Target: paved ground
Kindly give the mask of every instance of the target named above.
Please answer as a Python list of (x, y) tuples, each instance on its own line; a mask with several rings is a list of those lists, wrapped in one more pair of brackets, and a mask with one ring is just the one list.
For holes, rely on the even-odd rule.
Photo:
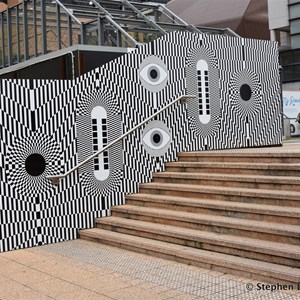
[[(0, 300), (25, 300), (64, 299), (68, 300), (85, 299), (148, 300), (173, 299), (177, 300), (194, 299), (221, 300), (225, 299), (244, 300), (250, 299), (271, 300), (282, 299), (286, 300), (300, 299), (300, 291), (280, 291), (258, 290), (258, 282), (232, 276), (168, 261), (107, 246), (84, 241), (77, 240), (57, 244), (22, 250), (13, 251), (0, 254)], [(300, 139), (294, 139), (281, 148), (271, 148), (275, 151), (287, 150), (299, 152), (300, 148)]]
[(193, 299), (234, 299), (238, 300), (247, 299), (263, 299), (267, 300), (276, 299), (282, 299), (289, 300), (300, 299), (300, 293), (295, 291), (260, 291), (256, 290), (257, 283), (249, 280), (173, 262), (86, 241), (77, 240), (62, 243), (4, 253), (0, 254), (0, 300), (21, 299), (31, 300), (62, 299), (72, 300), (79, 299), (89, 299), (146, 300), (174, 299), (178, 300)]

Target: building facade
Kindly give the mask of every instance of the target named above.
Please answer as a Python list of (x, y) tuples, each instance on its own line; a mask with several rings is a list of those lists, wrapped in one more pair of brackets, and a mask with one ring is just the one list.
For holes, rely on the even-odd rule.
[(279, 42), (280, 49), (280, 62), (283, 68), (282, 75), (283, 88), (289, 90), (299, 90), (300, 72), (300, 0), (268, 0), (269, 14), (269, 26), (271, 34), (271, 40)]
[(300, 0), (268, 0), (269, 16), (269, 26), (271, 34), (271, 40), (279, 42), (280, 58), (280, 63), (282, 67), (281, 76), (283, 96), (283, 109), (285, 122), (290, 129), (285, 131), (290, 131), (290, 135), (300, 135), (300, 124), (297, 119), (300, 112)]

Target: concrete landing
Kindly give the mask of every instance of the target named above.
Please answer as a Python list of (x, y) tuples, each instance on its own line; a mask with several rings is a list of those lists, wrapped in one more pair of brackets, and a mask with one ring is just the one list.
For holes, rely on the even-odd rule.
[(111, 299), (120, 300), (146, 300), (175, 299), (179, 300), (192, 299), (220, 300), (227, 299), (237, 300), (276, 299), (293, 300), (300, 299), (300, 291), (291, 291), (277, 290), (272, 292), (265, 287), (265, 290), (258, 290), (261, 283), (241, 278), (169, 261), (86, 241), (76, 240), (34, 248), (9, 252), (0, 254), (0, 300), (64, 299), (68, 300), (87, 299), (107, 300)]

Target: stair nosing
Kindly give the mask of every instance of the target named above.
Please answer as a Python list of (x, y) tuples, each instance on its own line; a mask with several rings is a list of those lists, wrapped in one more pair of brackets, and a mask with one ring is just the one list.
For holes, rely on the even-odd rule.
[[(125, 243), (131, 246), (139, 247), (143, 247), (143, 249), (147, 250), (147, 246), (151, 247), (151, 251), (163, 253), (170, 254), (176, 257), (187, 259), (187, 254), (190, 255), (205, 263), (217, 265), (233, 269), (234, 264), (241, 270), (241, 266), (248, 269), (249, 272), (254, 273), (261, 275), (262, 271), (265, 277), (273, 273), (272, 277), (274, 278), (286, 280), (293, 280), (297, 281), (300, 275), (299, 269), (281, 265), (256, 260), (247, 258), (243, 258), (221, 253), (213, 252), (199, 249), (195, 249), (188, 247), (150, 239), (141, 237), (132, 236), (124, 234), (99, 229), (87, 229), (81, 232), (84, 235), (88, 235), (96, 238), (102, 235), (106, 237), (108, 236), (113, 239), (118, 243)], [(278, 272), (278, 266), (282, 269)], [(167, 249), (163, 252), (164, 249)], [(255, 268), (253, 265), (254, 262)]]
[[(131, 205), (125, 205), (119, 206), (112, 208), (112, 213), (117, 212), (128, 213), (132, 213), (149, 216), (153, 216), (155, 213), (155, 217), (170, 219), (178, 221), (187, 222), (191, 223), (192, 222), (205, 225), (232, 228), (236, 229), (237, 224), (240, 230), (261, 232), (266, 233), (272, 232), (277, 235), (284, 235), (296, 237), (300, 237), (300, 226), (294, 225), (285, 224), (252, 220), (250, 225), (249, 220), (243, 219), (232, 218), (228, 217), (211, 215), (204, 215), (195, 213), (178, 211), (163, 209), (158, 209), (146, 207), (139, 207)], [(273, 227), (280, 224), (280, 229)], [(286, 227), (285, 231), (283, 228)], [(289, 227), (289, 230), (286, 228)]]
[(300, 163), (288, 163), (256, 163), (244, 162), (246, 163), (228, 162), (201, 162), (195, 161), (197, 162), (183, 161), (177, 161), (173, 162), (168, 162), (166, 163), (166, 167), (199, 167), (210, 167), (217, 168), (215, 167), (228, 168), (239, 168), (254, 169), (275, 170), (281, 169), (284, 168), (282, 167), (287, 168), (288, 172), (290, 170), (294, 170), (299, 171), (300, 169)]
[(266, 189), (257, 189), (233, 187), (222, 187), (224, 186), (219, 187), (207, 185), (198, 185), (196, 186), (192, 184), (164, 183), (151, 182), (149, 183), (140, 184), (140, 189), (159, 189), (164, 190), (166, 189), (174, 191), (178, 190), (181, 191), (207, 193), (214, 194), (212, 193), (230, 195), (234, 194), (236, 196), (253, 196), (261, 198), (268, 196), (270, 196), (276, 199), (292, 200), (299, 201), (300, 199), (300, 192), (294, 192), (278, 190), (275, 191)]
[(243, 212), (257, 214), (270, 215), (286, 217), (295, 218), (300, 218), (300, 207), (294, 207), (274, 205), (264, 204), (249, 203), (228, 201), (224, 200), (214, 200), (199, 198), (192, 198), (175, 196), (161, 195), (157, 195), (142, 193), (132, 194), (126, 195), (125, 200), (132, 200), (145, 202), (150, 200), (150, 201), (162, 203), (168, 203), (185, 206), (218, 210), (229, 211)]
[[(166, 236), (170, 229), (173, 233), (177, 233), (175, 237), (179, 237), (181, 230), (185, 231), (184, 236), (179, 238), (188, 237), (189, 240), (198, 241), (200, 237), (201, 239), (205, 239), (204, 243), (219, 245), (218, 242), (222, 241), (222, 247), (225, 244), (231, 244), (225, 247), (230, 247), (238, 249), (245, 249), (237, 246), (240, 245), (257, 250), (247, 250), (248, 251), (255, 251), (255, 252), (268, 254), (270, 250), (273, 254), (275, 250), (276, 251), (281, 253), (281, 255), (275, 255), (279, 256), (292, 258), (289, 256), (292, 255), (294, 259), (300, 259), (300, 246), (294, 245), (289, 245), (288, 252), (286, 249), (286, 244), (275, 242), (261, 240), (253, 238), (245, 237), (239, 237), (232, 235), (222, 235), (212, 232), (198, 230), (194, 229), (186, 228), (180, 228), (175, 226), (169, 225), (164, 225), (143, 221), (131, 219), (126, 219), (119, 217), (115, 217), (113, 216), (109, 218), (97, 218), (96, 221), (97, 224), (104, 224), (112, 226), (118, 226), (126, 224), (132, 227), (130, 229), (136, 230), (138, 229), (147, 232), (151, 232), (155, 234), (160, 233)], [(281, 250), (280, 246), (285, 247)], [(286, 256), (282, 256), (284, 252)], [(276, 249), (273, 247), (280, 247)], [(292, 252), (290, 249), (294, 248)], [(265, 251), (258, 251), (258, 250), (264, 250)]]
[(238, 174), (240, 175), (222, 173), (222, 174), (213, 173), (189, 172), (176, 172), (167, 171), (163, 172), (154, 173), (153, 178), (159, 178), (192, 179), (196, 179), (218, 181), (229, 181), (227, 180), (239, 182), (264, 183), (270, 183), (285, 184), (289, 184), (293, 185), (300, 184), (300, 178), (293, 176), (276, 176), (268, 175), (270, 176), (262, 175), (252, 175)]
[(257, 152), (253, 151), (253, 152), (246, 150), (248, 151), (235, 152), (231, 152), (224, 150), (226, 151), (202, 151), (180, 152), (178, 153), (178, 157), (211, 157), (243, 157), (257, 157), (278, 158), (287, 158), (300, 157), (300, 151), (298, 150), (286, 152), (282, 151), (278, 152), (268, 151), (268, 150)]

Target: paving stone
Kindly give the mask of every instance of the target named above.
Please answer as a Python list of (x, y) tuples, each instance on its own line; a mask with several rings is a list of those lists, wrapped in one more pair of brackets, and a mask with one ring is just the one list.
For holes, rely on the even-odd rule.
[[(128, 299), (132, 300), (137, 299), (181, 299), (210, 299), (214, 300), (233, 299), (239, 300), (274, 299), (269, 297), (276, 295), (276, 299), (300, 299), (300, 297), (287, 292), (282, 292), (274, 294), (259, 291), (247, 292), (244, 287), (248, 281), (256, 285), (256, 281), (199, 268), (147, 256), (124, 250), (119, 249), (104, 245), (99, 245), (89, 242), (77, 240), (30, 249), (31, 253), (36, 253), (47, 258), (46, 262), (34, 266), (35, 269), (21, 265), (13, 261), (9, 261), (14, 267), (11, 277), (20, 267), (27, 272), (18, 273), (18, 281), (27, 282), (26, 286), (11, 279), (7, 281), (5, 275), (0, 276), (4, 284), (0, 284), (0, 300), (23, 300), (22, 295), (28, 299), (47, 299), (51, 297), (57, 299), (117, 299)], [(56, 273), (56, 278), (39, 282), (33, 282), (44, 266), (43, 273), (51, 277)], [(65, 268), (58, 274), (57, 266), (61, 263)], [(32, 274), (32, 280), (21, 279), (23, 274), (25, 278)], [(117, 271), (122, 265), (122, 272)], [(20, 250), (19, 256), (24, 250)], [(133, 267), (139, 268), (139, 272)], [(28, 258), (27, 264), (31, 263)], [(0, 261), (2, 256), (0, 253)], [(103, 268), (104, 261), (106, 262)]]

